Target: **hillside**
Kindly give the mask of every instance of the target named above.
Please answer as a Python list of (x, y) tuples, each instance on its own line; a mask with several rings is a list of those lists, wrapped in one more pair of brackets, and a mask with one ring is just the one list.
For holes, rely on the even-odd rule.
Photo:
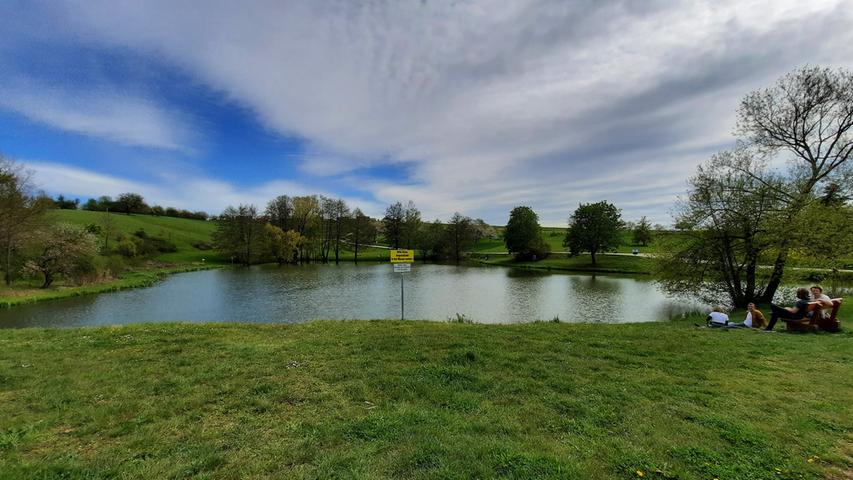
[(162, 254), (155, 259), (163, 262), (174, 263), (190, 263), (201, 262), (203, 258), (208, 262), (225, 261), (216, 255), (214, 251), (199, 249), (195, 245), (210, 244), (212, 235), (217, 226), (214, 222), (179, 218), (136, 214), (130, 215), (80, 210), (51, 210), (48, 214), (48, 219), (80, 225), (96, 224), (103, 228), (107, 217), (113, 222), (116, 233), (132, 234), (139, 230), (143, 230), (150, 236), (163, 238), (173, 243), (177, 248), (176, 252)]

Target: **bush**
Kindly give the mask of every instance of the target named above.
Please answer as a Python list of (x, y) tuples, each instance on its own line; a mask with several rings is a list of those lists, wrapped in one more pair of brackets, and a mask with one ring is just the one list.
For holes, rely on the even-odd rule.
[(131, 238), (125, 237), (121, 237), (114, 250), (123, 256), (128, 258), (135, 257), (138, 253), (137, 245)]

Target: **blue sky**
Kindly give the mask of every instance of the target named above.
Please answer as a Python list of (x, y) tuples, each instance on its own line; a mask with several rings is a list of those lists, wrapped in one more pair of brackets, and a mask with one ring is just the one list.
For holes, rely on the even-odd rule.
[(644, 215), (659, 223), (670, 224), (669, 212), (697, 165), (718, 150), (731, 146), (737, 103), (749, 91), (769, 85), (781, 75), (804, 64), (853, 67), (853, 35), (853, 1), (741, 1), (527, 1), (413, 2), (267, 1), (12, 1), (0, 2), (0, 153), (24, 163), (45, 192), (85, 198), (137, 190), (152, 203), (217, 213), (230, 203), (264, 204), (274, 196), (316, 193), (340, 197), (376, 216), (391, 202), (413, 200), (428, 219), (449, 217), (454, 211), (502, 224), (513, 205), (532, 205), (546, 225), (562, 225), (579, 202), (610, 200), (632, 221)]

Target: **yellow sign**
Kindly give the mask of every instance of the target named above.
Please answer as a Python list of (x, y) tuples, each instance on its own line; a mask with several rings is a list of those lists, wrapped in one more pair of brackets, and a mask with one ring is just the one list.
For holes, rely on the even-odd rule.
[(390, 250), (390, 259), (391, 263), (414, 263), (414, 250)]

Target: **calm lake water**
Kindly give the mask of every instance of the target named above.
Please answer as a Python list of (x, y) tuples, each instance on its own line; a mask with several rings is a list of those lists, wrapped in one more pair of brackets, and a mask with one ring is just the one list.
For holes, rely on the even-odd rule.
[(344, 265), (269, 266), (201, 271), (174, 275), (152, 287), (33, 304), (0, 311), (0, 327), (106, 325), (162, 321), (296, 323), (316, 319), (379, 319), (400, 317), (400, 276), (405, 275), (405, 306), (407, 319), (447, 320), (460, 314), (473, 321), (483, 323), (514, 323), (558, 318), (566, 322), (598, 322), (609, 323), (642, 322), (664, 320), (706, 307), (690, 299), (665, 296), (653, 281), (635, 277), (554, 274), (527, 270), (423, 264), (414, 264), (412, 274), (395, 274), (389, 265)]

